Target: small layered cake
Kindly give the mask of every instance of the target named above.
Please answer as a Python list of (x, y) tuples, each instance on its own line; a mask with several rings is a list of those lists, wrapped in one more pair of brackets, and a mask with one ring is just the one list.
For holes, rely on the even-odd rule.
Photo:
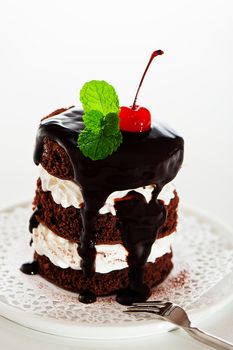
[[(127, 260), (128, 252), (122, 240), (123, 233), (121, 229), (121, 224), (117, 210), (124, 200), (127, 206), (132, 201), (141, 201), (149, 204), (155, 186), (151, 185), (132, 190), (118, 191), (112, 193), (107, 199), (104, 205), (99, 211), (96, 223), (96, 243), (95, 274), (93, 279), (85, 279), (81, 270), (81, 258), (78, 253), (79, 236), (82, 229), (82, 220), (80, 210), (84, 202), (79, 186), (72, 181), (61, 179), (52, 175), (40, 165), (40, 177), (37, 183), (37, 188), (34, 205), (37, 209), (35, 213), (38, 226), (32, 229), (33, 246), (36, 252), (35, 259), (39, 262), (41, 274), (50, 281), (66, 289), (77, 292), (88, 289), (98, 295), (106, 295), (116, 292), (118, 289), (128, 287), (128, 265)], [(147, 260), (146, 282), (152, 287), (163, 281), (172, 268), (171, 256), (172, 258), (171, 244), (176, 234), (178, 196), (172, 184), (167, 184), (157, 198), (165, 206), (167, 213), (166, 223), (164, 224), (151, 248), (150, 254)]]
[[(83, 86), (80, 95), (83, 109), (72, 108), (58, 110), (42, 120), (38, 130), (34, 158), (40, 172), (33, 207), (34, 211), (29, 224), (32, 235), (32, 244), (35, 251), (33, 264), (23, 264), (21, 271), (32, 274), (38, 273), (49, 281), (67, 290), (80, 293), (79, 300), (86, 303), (95, 301), (96, 297), (116, 293), (118, 302), (127, 305), (137, 301), (144, 301), (151, 295), (151, 288), (162, 282), (172, 269), (172, 255), (171, 244), (176, 235), (178, 196), (171, 182), (181, 167), (183, 156), (183, 139), (171, 129), (159, 124), (151, 125), (149, 110), (134, 104), (131, 108), (119, 106), (118, 98), (112, 86), (103, 81), (91, 81)], [(157, 50), (153, 57), (161, 53)]]

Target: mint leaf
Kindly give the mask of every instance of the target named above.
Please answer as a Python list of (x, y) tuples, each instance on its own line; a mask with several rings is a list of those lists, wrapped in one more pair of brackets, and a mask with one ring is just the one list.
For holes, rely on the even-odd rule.
[(78, 144), (81, 151), (85, 156), (90, 158), (93, 160), (98, 160), (103, 159), (110, 155), (115, 151), (116, 151), (122, 141), (122, 135), (120, 131), (115, 132), (114, 134), (106, 133), (104, 129), (97, 133), (89, 129), (84, 129), (80, 134), (78, 140)]
[(82, 88), (80, 92), (80, 100), (82, 104), (85, 114), (93, 110), (101, 112), (103, 115), (107, 115), (109, 113), (119, 113), (119, 102), (118, 97), (115, 90), (111, 85), (104, 81), (92, 80), (92, 81), (85, 83)]
[(83, 119), (84, 123), (86, 127), (86, 128), (91, 129), (96, 132), (100, 131), (102, 123), (103, 118), (104, 120), (104, 116), (101, 112), (94, 110), (92, 110), (87, 113), (84, 114)]
[(119, 131), (119, 118), (117, 114), (115, 113), (110, 113), (106, 115), (102, 121), (102, 129), (104, 126), (104, 133), (107, 135), (113, 135), (117, 132)]
[[(96, 113), (96, 111), (92, 111), (87, 114), (87, 122), (86, 127), (80, 134), (78, 140), (78, 145), (81, 151), (85, 156), (95, 160), (103, 159), (110, 155), (117, 150), (122, 141), (122, 135), (119, 129), (119, 116), (115, 113), (110, 113), (104, 116), (100, 113)], [(98, 115), (100, 118), (96, 123), (96, 118)]]
[(117, 132), (119, 129), (119, 118), (117, 114), (115, 113), (110, 113), (105, 116), (100, 112), (98, 111), (94, 111), (94, 110), (84, 114), (83, 118), (86, 128), (90, 129), (95, 132), (100, 132), (101, 129), (105, 129), (105, 133), (114, 134), (116, 130)]

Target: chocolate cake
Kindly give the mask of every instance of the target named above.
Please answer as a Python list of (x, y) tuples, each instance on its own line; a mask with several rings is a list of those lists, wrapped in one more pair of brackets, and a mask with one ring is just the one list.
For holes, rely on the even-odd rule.
[[(38, 273), (50, 282), (68, 290), (80, 293), (79, 300), (87, 303), (95, 301), (96, 297), (116, 293), (118, 302), (127, 305), (137, 301), (144, 301), (150, 296), (151, 288), (163, 281), (172, 269), (172, 256), (171, 243), (175, 236), (177, 221), (178, 195), (171, 183), (181, 166), (183, 158), (183, 139), (171, 129), (158, 123), (148, 126), (148, 114), (146, 109), (141, 110), (134, 104), (131, 109), (135, 115), (129, 115), (130, 124), (138, 111), (143, 114), (130, 131), (125, 120), (127, 106), (122, 108), (118, 114), (113, 107), (118, 101), (115, 96), (109, 104), (110, 98), (105, 100), (111, 107), (110, 111), (101, 109), (102, 116), (94, 110), (88, 110), (88, 102), (81, 98), (85, 110), (74, 107), (58, 110), (42, 120), (38, 130), (34, 155), (34, 162), (40, 167), (40, 175), (33, 204), (34, 211), (30, 221), (29, 229), (32, 234), (32, 244), (35, 251), (33, 264), (22, 264), (21, 271), (30, 274)], [(112, 93), (112, 87), (104, 82), (92, 81), (82, 90), (86, 93), (90, 86), (98, 90), (98, 98)]]

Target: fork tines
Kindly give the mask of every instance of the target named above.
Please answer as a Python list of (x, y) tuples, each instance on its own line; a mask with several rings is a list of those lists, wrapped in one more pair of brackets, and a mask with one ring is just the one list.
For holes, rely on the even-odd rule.
[(143, 312), (154, 313), (158, 315), (159, 315), (159, 309), (148, 307), (141, 307), (131, 306), (127, 308), (127, 310), (122, 311), (126, 313)]
[(133, 303), (131, 307), (130, 305), (125, 312), (147, 312), (154, 313), (158, 315), (160, 315), (174, 304), (164, 301), (146, 301), (148, 302), (138, 303)]
[(148, 302), (140, 303), (133, 303), (132, 306), (150, 306), (150, 307), (152, 306), (163, 307), (172, 305), (172, 303), (165, 301), (146, 301)]

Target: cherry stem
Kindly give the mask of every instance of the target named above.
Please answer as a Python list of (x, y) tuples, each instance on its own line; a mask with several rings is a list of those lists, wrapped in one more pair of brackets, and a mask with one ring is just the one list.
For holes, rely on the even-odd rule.
[(156, 56), (164, 54), (165, 53), (161, 50), (158, 50), (153, 52), (149, 61), (143, 74), (137, 90), (135, 98), (132, 106), (132, 110), (135, 110), (138, 94), (144, 79), (147, 72), (151, 63)]

